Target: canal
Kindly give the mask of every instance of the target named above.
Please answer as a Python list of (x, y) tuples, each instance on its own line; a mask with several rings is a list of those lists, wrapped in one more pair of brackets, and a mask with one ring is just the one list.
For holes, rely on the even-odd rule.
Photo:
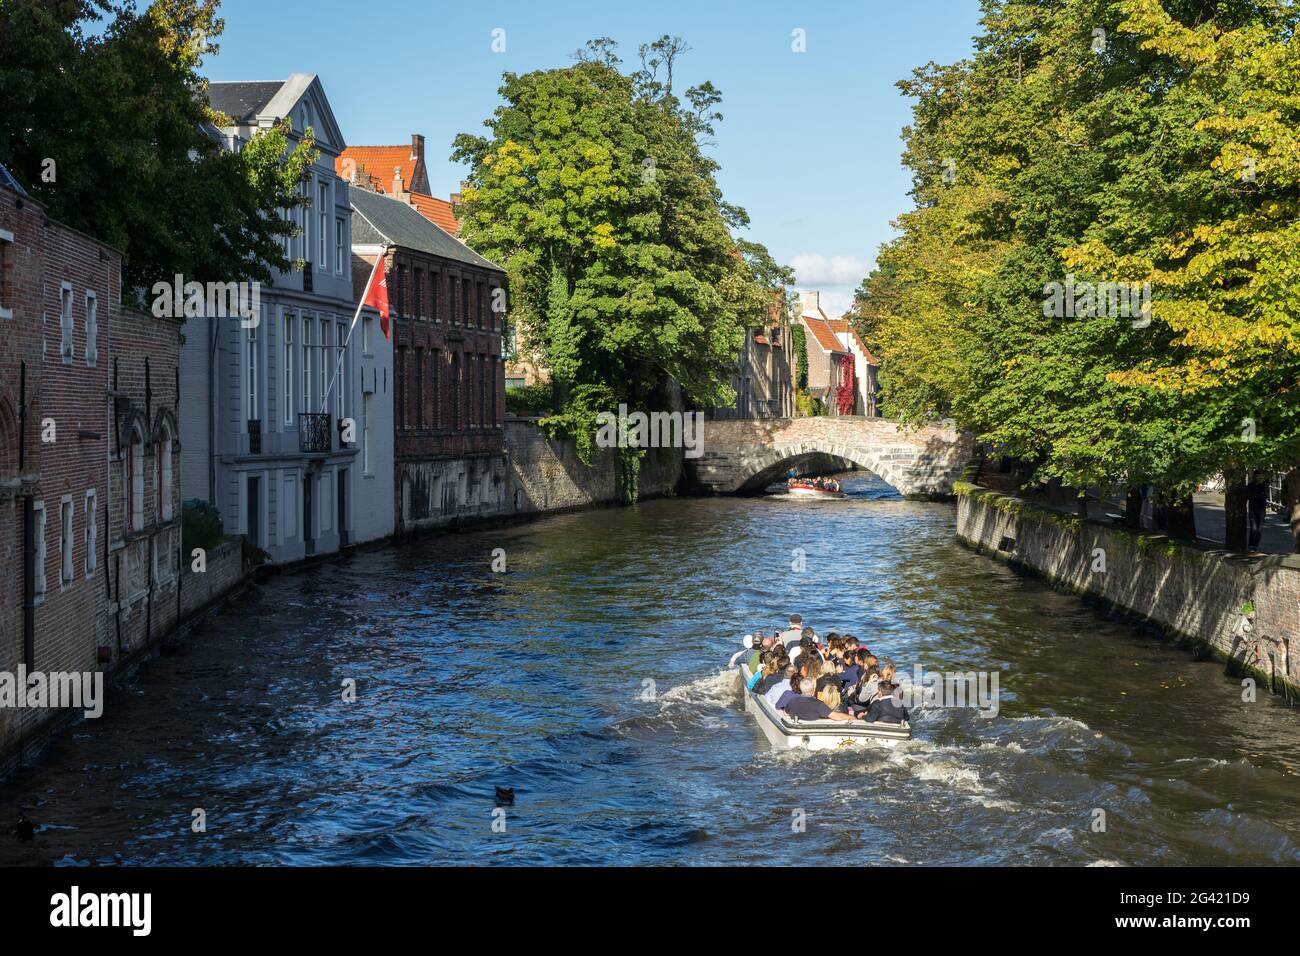
[[(21, 805), (41, 828), (33, 846), (0, 841), (0, 864), (726, 864), (1269, 864), (1300, 863), (1300, 712), (1267, 695), (1243, 705), (1240, 684), (1222, 671), (955, 543), (952, 506), (904, 501), (871, 476), (848, 479), (846, 502), (792, 502), (772, 498), (667, 500), (550, 518), (366, 553), (260, 584), (109, 698), (104, 717), (64, 732), (42, 759), (0, 790), (0, 820), (13, 821)], [(897, 748), (778, 754), (768, 750), (723, 665), (745, 631), (770, 626), (794, 609), (818, 629), (854, 633), (902, 669), (1000, 671), (1001, 710), (927, 709), (916, 715), (914, 740)], [(515, 791), (501, 831), (493, 793), (498, 786)], [(204, 810), (207, 832), (191, 832), (194, 809)], [(496, 548), (504, 549), (506, 573), (491, 570)], [(791, 571), (800, 548), (807, 570)], [(342, 699), (355, 680), (356, 702)]]

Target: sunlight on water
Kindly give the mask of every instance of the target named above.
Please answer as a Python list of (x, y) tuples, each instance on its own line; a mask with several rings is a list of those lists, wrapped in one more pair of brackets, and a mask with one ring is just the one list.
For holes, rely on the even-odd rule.
[[(21, 804), (41, 827), (35, 847), (0, 844), (0, 864), (31, 863), (700, 863), (1178, 864), (1300, 862), (1300, 716), (1274, 698), (1232, 707), (1240, 688), (1218, 665), (1202, 662), (953, 543), (953, 507), (903, 501), (881, 482), (861, 475), (845, 481), (846, 500), (686, 499), (552, 517), (523, 526), (436, 538), (270, 579), (109, 698), (104, 719), (76, 726), (0, 794), (0, 816), (14, 819)], [(998, 671), (1001, 712), (925, 707), (916, 714), (915, 739), (897, 747), (775, 754), (742, 708), (737, 676), (722, 669), (744, 634), (797, 610), (818, 629), (853, 633), (903, 669)], [(496, 786), (514, 789), (503, 834), (492, 830)], [(508, 573), (491, 573), (491, 552), (506, 548)], [(207, 833), (189, 832), (194, 808), (207, 811)], [(1094, 809), (1106, 810), (1107, 832), (1091, 832)], [(341, 700), (345, 679), (356, 680), (356, 703)], [(790, 832), (796, 811), (806, 816), (806, 833)], [(806, 557), (802, 574), (790, 570), (796, 550)]]

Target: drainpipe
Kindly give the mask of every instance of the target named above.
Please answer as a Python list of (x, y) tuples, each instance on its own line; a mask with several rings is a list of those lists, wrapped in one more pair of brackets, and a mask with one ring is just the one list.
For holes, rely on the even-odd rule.
[(211, 317), (204, 317), (208, 325), (209, 341), (209, 354), (206, 372), (208, 379), (207, 385), (209, 394), (208, 409), (209, 452), (208, 459), (209, 481), (209, 503), (212, 507), (217, 508), (216, 493), (216, 465), (217, 441), (215, 411), (217, 400), (217, 385), (215, 368), (218, 345), (216, 326)]
[[(24, 533), (23, 606), (23, 648), (25, 664), (29, 670), (34, 669), (35, 562), (37, 551), (35, 536), (34, 498), (30, 492), (23, 496)], [(25, 473), (26, 463), (27, 411), (26, 392), (26, 364), (24, 360), (20, 366), (20, 409), (19, 474)]]

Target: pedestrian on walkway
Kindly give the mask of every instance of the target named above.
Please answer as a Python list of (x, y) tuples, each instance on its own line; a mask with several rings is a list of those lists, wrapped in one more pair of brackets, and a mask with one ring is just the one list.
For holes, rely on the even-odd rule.
[(1259, 549), (1262, 537), (1263, 524), (1266, 511), (1269, 487), (1264, 472), (1254, 471), (1245, 489), (1248, 506), (1248, 521), (1249, 531), (1248, 549), (1253, 552)]

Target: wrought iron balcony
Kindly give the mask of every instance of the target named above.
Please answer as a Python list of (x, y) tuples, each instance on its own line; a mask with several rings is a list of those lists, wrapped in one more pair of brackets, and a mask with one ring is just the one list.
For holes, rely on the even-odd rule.
[(262, 431), (261, 427), (262, 423), (260, 419), (249, 419), (247, 422), (247, 432), (249, 440), (249, 454), (260, 454), (262, 449)]
[(301, 452), (327, 453), (332, 450), (332, 439), (331, 416), (327, 413), (299, 413), (298, 418), (299, 447)]
[(312, 264), (310, 261), (305, 261), (303, 271), (303, 292), (314, 292), (314, 286)]

